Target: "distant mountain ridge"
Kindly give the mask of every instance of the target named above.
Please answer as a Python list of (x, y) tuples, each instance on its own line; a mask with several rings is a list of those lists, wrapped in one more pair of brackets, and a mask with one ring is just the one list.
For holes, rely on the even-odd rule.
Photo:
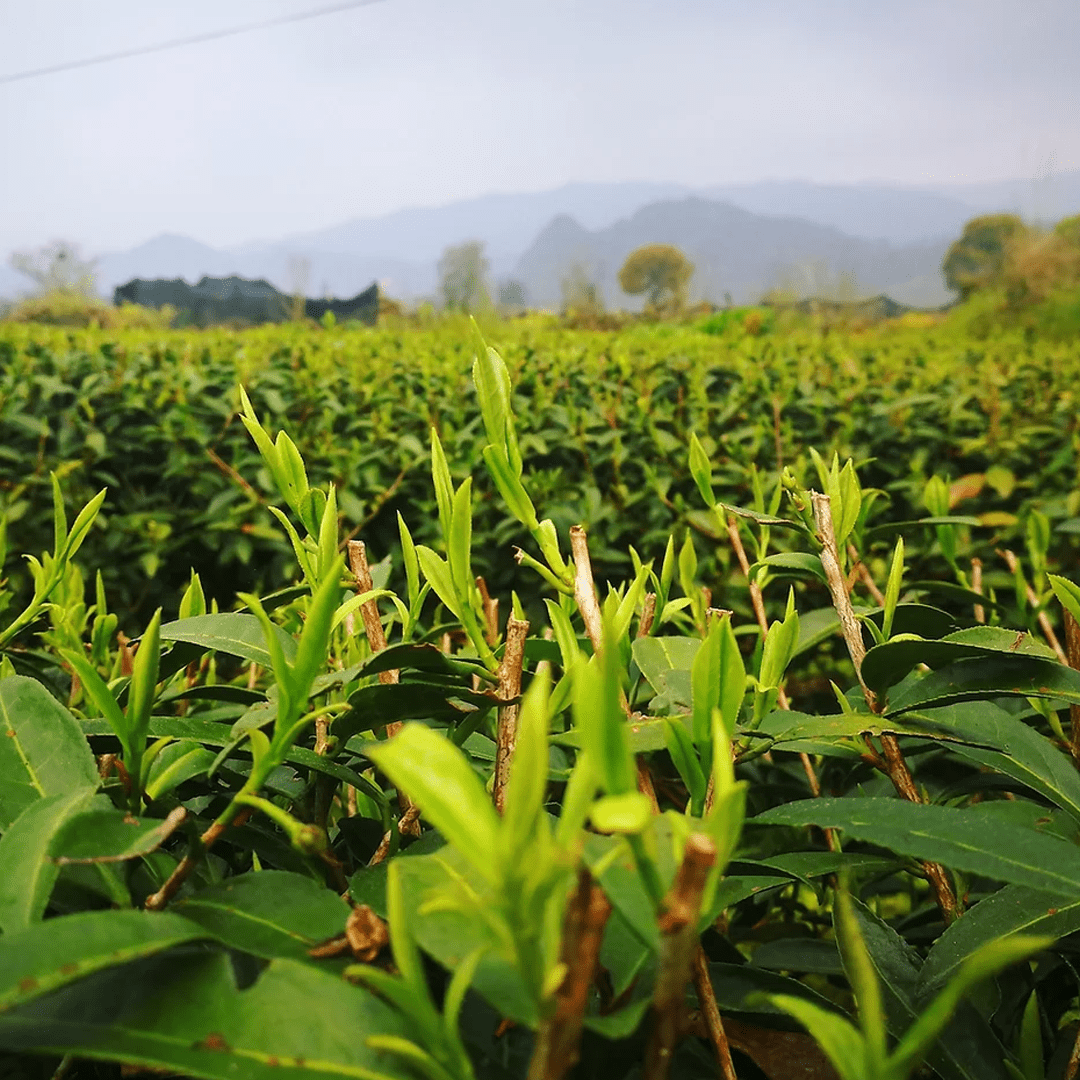
[(608, 304), (634, 306), (619, 288), (616, 274), (630, 252), (648, 243), (666, 243), (678, 247), (696, 266), (690, 289), (692, 298), (719, 301), (727, 292), (736, 303), (750, 303), (772, 288), (785, 287), (803, 296), (833, 292), (841, 275), (851, 275), (859, 295), (882, 293), (911, 306), (938, 306), (950, 300), (938, 270), (950, 240), (944, 239), (902, 246), (850, 236), (835, 228), (792, 217), (775, 217), (752, 213), (727, 203), (693, 197), (651, 204), (602, 230), (587, 230), (567, 214), (553, 220), (516, 264), (513, 276), (524, 284), (529, 303), (545, 308), (560, 304), (561, 282), (569, 267), (576, 265), (599, 286)]
[[(656, 238), (691, 246), (699, 269), (694, 288), (700, 296), (714, 289), (749, 298), (754, 290), (787, 280), (813, 287), (815, 279), (853, 271), (863, 292), (883, 283), (907, 290), (907, 302), (936, 303), (945, 297), (938, 256), (972, 216), (994, 210), (1022, 212), (1049, 221), (1080, 211), (1080, 170), (1047, 180), (999, 182), (961, 187), (918, 188), (884, 184), (825, 185), (801, 181), (777, 181), (696, 188), (676, 183), (574, 183), (546, 192), (490, 194), (437, 207), (409, 208), (287, 238), (218, 249), (184, 236), (160, 235), (130, 250), (102, 255), (98, 261), (99, 287), (103, 295), (132, 278), (184, 278), (193, 282), (205, 275), (264, 278), (286, 293), (351, 296), (377, 280), (386, 294), (410, 301), (437, 294), (437, 259), (445, 247), (472, 239), (484, 242), (495, 282), (524, 274), (536, 302), (557, 303), (561, 279), (575, 261), (589, 261), (599, 269), (608, 303), (617, 306), (631, 303), (613, 284), (622, 232), (651, 222)], [(728, 206), (729, 211), (687, 210), (699, 224), (708, 216), (710, 243), (705, 246), (671, 206), (695, 201)], [(13, 297), (28, 291), (29, 282), (8, 267), (0, 264), (0, 296)], [(723, 216), (737, 232), (725, 239), (717, 230)], [(756, 233), (736, 211), (763, 219)], [(668, 206), (624, 227), (650, 206)], [(747, 244), (765, 244), (762, 253), (740, 250)], [(298, 272), (299, 259), (307, 262), (306, 275)]]

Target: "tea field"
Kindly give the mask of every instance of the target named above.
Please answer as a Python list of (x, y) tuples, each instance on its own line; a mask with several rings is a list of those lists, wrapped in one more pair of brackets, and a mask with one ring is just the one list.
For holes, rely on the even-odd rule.
[(725, 1080), (1074, 1080), (1080, 1070), (1080, 538), (1080, 344), (1006, 332), (975, 337), (954, 320), (897, 321), (856, 332), (717, 321), (579, 331), (533, 316), (476, 327), (464, 321), (354, 329), (289, 325), (240, 331), (74, 330), (0, 322), (0, 549), (0, 1071), (19, 1078), (171, 1074), (222, 1080), (323, 1076), (402, 1080), (719, 1077)]

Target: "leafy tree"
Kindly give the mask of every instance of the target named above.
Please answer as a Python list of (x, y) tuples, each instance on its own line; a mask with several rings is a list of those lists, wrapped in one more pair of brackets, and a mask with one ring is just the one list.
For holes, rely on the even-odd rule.
[(527, 292), (524, 284), (516, 279), (508, 279), (499, 287), (499, 306), (506, 314), (516, 314), (524, 312), (527, 308)]
[(561, 282), (562, 304), (562, 311), (565, 316), (589, 319), (596, 318), (604, 314), (605, 307), (603, 297), (599, 287), (582, 264), (575, 263)]
[(1059, 221), (1054, 230), (1054, 234), (1070, 246), (1080, 250), (1080, 214)]
[(695, 267), (677, 247), (663, 244), (645, 245), (632, 252), (620, 270), (618, 276), (620, 287), (630, 295), (645, 295), (648, 308), (659, 311), (664, 308), (678, 310), (685, 304), (687, 287)]
[(444, 305), (447, 311), (474, 312), (490, 307), (491, 301), (487, 283), (489, 264), (484, 255), (483, 242), (472, 241), (446, 248), (439, 263), (439, 276)]
[(33, 252), (17, 252), (11, 256), (10, 265), (16, 270), (31, 278), (36, 283), (38, 295), (58, 293), (91, 297), (96, 294), (96, 271), (93, 260), (82, 259), (78, 246), (64, 241), (56, 241)]
[(1011, 248), (1027, 234), (1027, 228), (1018, 216), (1013, 214), (999, 214), (977, 217), (967, 223), (960, 238), (951, 245), (944, 258), (942, 267), (947, 287), (959, 293), (961, 298), (967, 300), (975, 291), (1003, 284), (1004, 274)]

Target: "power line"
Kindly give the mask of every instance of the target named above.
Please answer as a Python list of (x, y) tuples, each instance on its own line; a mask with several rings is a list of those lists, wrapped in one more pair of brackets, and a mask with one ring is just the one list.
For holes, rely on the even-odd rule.
[(345, 2), (217, 31), (177, 39), (152, 45), (134, 48), (94, 57), (6, 75), (0, 75), (0, 84), (4, 84), (109, 62), (206, 42), (259, 30), (320, 17), (381, 2), (381, 0), (351, 0)]

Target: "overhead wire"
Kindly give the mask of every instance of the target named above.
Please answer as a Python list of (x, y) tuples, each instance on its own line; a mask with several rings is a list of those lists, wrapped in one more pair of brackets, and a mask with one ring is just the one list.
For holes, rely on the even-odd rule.
[(382, 0), (348, 0), (340, 3), (215, 31), (198, 34), (145, 46), (136, 47), (101, 55), (0, 76), (0, 85), (62, 72), (212, 41), (223, 38), (321, 17), (382, 2)]

